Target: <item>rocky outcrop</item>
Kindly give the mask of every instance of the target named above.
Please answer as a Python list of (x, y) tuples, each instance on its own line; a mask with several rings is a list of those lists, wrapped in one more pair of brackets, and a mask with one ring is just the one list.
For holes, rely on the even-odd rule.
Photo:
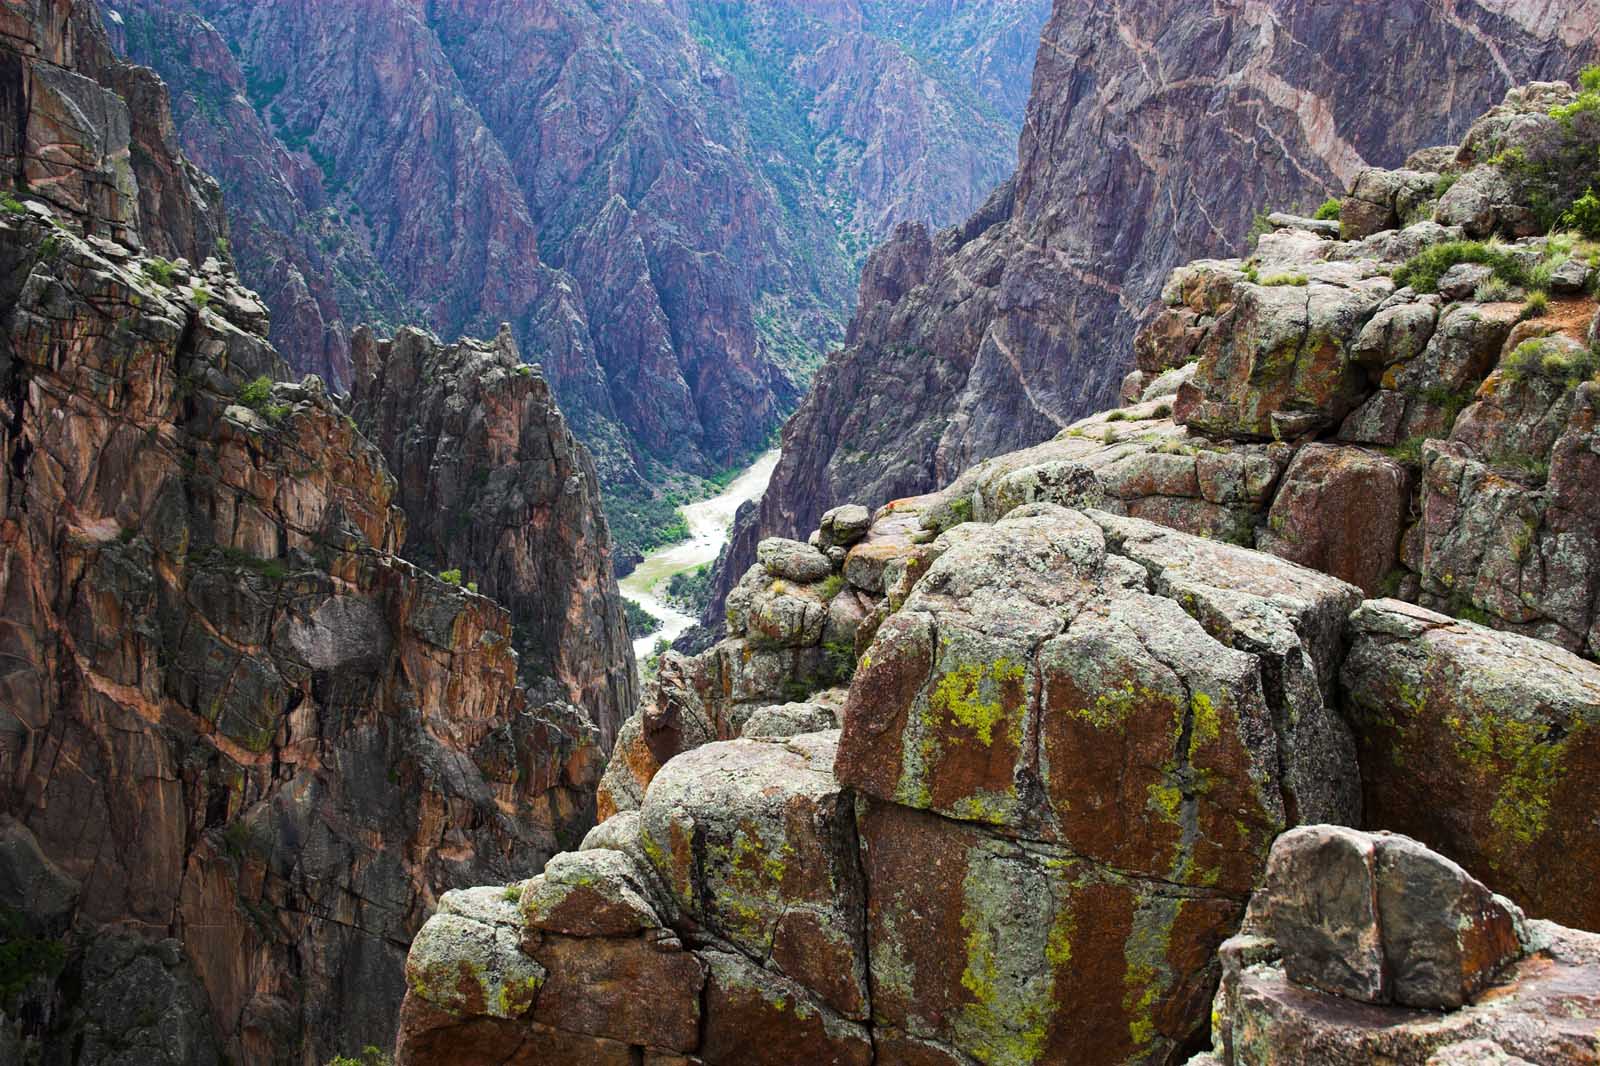
[[(1597, 104), (1561, 84), (1516, 89), (1456, 148), (1423, 153), (1407, 173), (1362, 172), (1336, 228), (1285, 213), (1249, 259), (1200, 261), (1174, 272), (1121, 390), (1127, 405), (1074, 423), (1043, 444), (978, 463), (937, 493), (827, 512), (807, 541), (767, 537), (727, 601), (729, 638), (692, 659), (669, 654), (605, 774), (601, 822), (580, 851), (520, 887), (521, 925), (471, 942), (498, 945), (473, 974), (538, 973), (531, 994), (495, 1011), (486, 986), (412, 980), (398, 1050), (411, 1066), (441, 1062), (471, 1034), (474, 1062), (533, 1052), (554, 1063), (629, 1058), (655, 1047), (703, 1064), (785, 1060), (766, 1049), (806, 1047), (808, 1060), (871, 1063), (1182, 1062), (1204, 1044), (1208, 997), (1221, 980), (1212, 1052), (1198, 1063), (1451, 1062), (1491, 1055), (1561, 1066), (1592, 1061), (1594, 972), (1586, 935), (1529, 923), (1494, 890), (1521, 894), (1535, 917), (1595, 923), (1583, 874), (1600, 840), (1584, 797), (1598, 775), (1588, 742), (1600, 676), (1579, 624), (1531, 624), (1494, 601), (1444, 597), (1431, 590), (1419, 544), (1459, 544), (1497, 574), (1543, 530), (1580, 530), (1586, 398), (1593, 389), (1591, 243), (1576, 234), (1518, 235), (1563, 174), (1520, 174), (1516, 155), (1483, 158), (1482, 130), (1516, 130), (1529, 157), (1576, 137), (1586, 156)], [(1430, 469), (1458, 452), (1490, 469), (1482, 485), (1545, 506), (1520, 549), (1500, 545), (1456, 508), (1429, 510)], [(1594, 538), (1575, 532), (1537, 573), (1562, 594), (1523, 604), (1586, 604)], [(1492, 188), (1493, 243), (1468, 241), (1449, 194), (1465, 181)], [(617, 994), (623, 972), (664, 1016), (597, 1019), (571, 1006)], [(1512, 459), (1547, 448), (1574, 468), (1550, 490)], [(846, 672), (822, 670), (840, 602), (855, 626)], [(931, 245), (899, 261), (880, 257), (876, 282), (892, 289), (923, 270)], [(647, 944), (666, 957), (624, 965)], [(1415, 603), (1367, 596), (1389, 586)]]
[[(885, 500), (933, 491), (983, 460), (1037, 443), (1114, 400), (1130, 361), (1128, 343), (1148, 316), (1169, 270), (1194, 257), (1224, 253), (1243, 239), (1256, 212), (1294, 203), (1307, 208), (1356, 183), (1367, 165), (1397, 166), (1420, 145), (1455, 143), (1474, 119), (1521, 79), (1572, 76), (1596, 54), (1593, 40), (1534, 4), (1462, 3), (1446, 10), (1430, 3), (1237, 5), (1221, 11), (1199, 0), (1148, 0), (1138, 3), (1058, 4), (1045, 31), (1015, 177), (963, 227), (935, 234), (907, 227), (873, 255), (862, 278), (859, 305), (844, 348), (830, 355), (784, 437), (784, 455), (752, 528), (735, 538), (714, 597), (716, 604), (748, 566), (759, 538), (800, 535), (831, 506), (854, 499)], [(1376, 196), (1372, 229), (1392, 226), (1397, 185)], [(1476, 177), (1451, 202), (1463, 202)]]
[(244, 277), (268, 298), (280, 347), (343, 386), (355, 322), (399, 325), (414, 312), (445, 337), (488, 332), (508, 320), (522, 350), (542, 364), (556, 394), (626, 508), (661, 485), (656, 463), (707, 474), (755, 454), (799, 398), (818, 352), (841, 336), (861, 252), (904, 217), (942, 224), (969, 212), (1008, 171), (1045, 0), (988, 5), (806, 4), (786, 0), (740, 5), (529, 2), (376, 4), (133, 0), (102, 6), (119, 14), (115, 36), (131, 57), (154, 67), (175, 87), (183, 144), (226, 188)]
[(387, 341), (358, 330), (353, 347), (353, 416), (364, 435), (379, 448), (398, 481), (397, 503), (407, 517), (406, 555), (507, 607), (523, 677), (531, 684), (553, 681), (553, 697), (578, 705), (598, 728), (602, 749), (609, 751), (618, 727), (638, 703), (634, 659), (614, 573), (609, 532), (602, 513), (598, 478), (588, 452), (573, 438), (540, 370), (524, 364), (508, 328), (490, 345), (467, 340), (446, 346), (430, 335), (408, 328)]
[[(993, 524), (966, 523), (923, 545), (904, 535), (915, 526), (889, 508), (864, 540), (852, 510), (833, 515), (814, 545), (771, 541), (731, 602), (731, 628), (744, 634), (691, 661), (669, 655), (637, 727), (625, 730), (601, 797), (616, 812), (573, 854), (511, 891), (522, 901), (520, 933), (458, 932), (454, 913), (437, 916), (418, 939), (399, 1050), (401, 1062), (484, 1061), (534, 1047), (551, 1062), (603, 1061), (655, 1046), (709, 1063), (790, 1062), (797, 1047), (819, 1062), (1031, 1062), (1086, 1055), (1169, 1062), (1200, 1033), (1215, 972), (1200, 964), (1236, 928), (1274, 837), (1298, 818), (1355, 820), (1359, 804), (1354, 744), (1329, 702), (1344, 617), (1360, 598), (1354, 588), (1300, 567), (1115, 515), (1036, 504)], [(805, 691), (839, 679), (798, 669), (844, 597), (870, 609), (839, 733), (826, 703), (801, 708), (749, 685), (773, 674)], [(432, 977), (464, 938), (490, 954), (470, 970), (490, 976), (538, 966), (527, 998), (497, 999), (491, 977), (452, 985)]]
[(179, 149), (164, 85), (150, 70), (123, 62), (113, 52), (106, 33), (87, 0), (24, 0), (7, 6), (0, 19), (0, 126), (7, 132), (0, 146), (0, 163), (10, 187), (26, 189), (89, 232), (172, 259), (184, 257), (197, 264), (226, 246), (226, 229), (217, 184), (191, 164)]
[(1545, 922), (1525, 922), (1515, 904), (1490, 892), (1455, 864), (1405, 837), (1318, 826), (1288, 833), (1275, 844), (1265, 886), (1254, 898), (1245, 928), (1222, 948), (1224, 976), (1213, 1016), (1213, 1052), (1192, 1060), (1190, 1066), (1276, 1066), (1389, 1062), (1402, 1066), (1468, 1066), (1472, 1064), (1533, 1064), (1564, 1066), (1593, 1062), (1600, 1023), (1593, 996), (1600, 937)]

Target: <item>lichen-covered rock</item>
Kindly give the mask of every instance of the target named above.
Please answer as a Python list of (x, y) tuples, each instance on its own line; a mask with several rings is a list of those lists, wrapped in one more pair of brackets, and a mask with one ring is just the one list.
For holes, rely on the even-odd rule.
[(1303, 264), (1294, 284), (1257, 285), (1219, 265), (1212, 276), (1187, 283), (1186, 289), (1204, 285), (1214, 303), (1208, 310), (1217, 316), (1200, 348), (1201, 359), (1193, 380), (1179, 392), (1179, 418), (1182, 423), (1222, 437), (1291, 439), (1335, 425), (1365, 397), (1366, 375), (1351, 357), (1351, 349), (1380, 304), (1394, 291), (1393, 283), (1375, 269), (1349, 264)]
[(1391, 600), (1363, 604), (1350, 620), (1351, 649), (1341, 671), (1346, 711), (1354, 724), (1360, 752), (1367, 824), (1408, 834), (1479, 873), (1491, 887), (1521, 902), (1532, 915), (1583, 927), (1600, 927), (1600, 916), (1590, 876), (1600, 844), (1586, 798), (1600, 766), (1600, 668), (1545, 642), (1485, 628)]
[(627, 936), (664, 926), (653, 905), (647, 875), (637, 869), (629, 856), (620, 851), (595, 848), (554, 856), (541, 874), (521, 886), (519, 900), (523, 923), (529, 928), (572, 936)]
[[(546, 975), (542, 967), (519, 951), (520, 921), (516, 905), (495, 888), (483, 888), (445, 894), (437, 912), (415, 937), (405, 965), (408, 990), (456, 1016), (486, 1016), (513, 1020), (528, 1011)], [(478, 898), (462, 899), (468, 893)]]
[[(1500, 1066), (1534, 1062), (1551, 1066), (1586, 1066), (1597, 1061), (1600, 1013), (1596, 1006), (1600, 937), (1544, 922), (1524, 923), (1515, 905), (1489, 891), (1454, 863), (1407, 838), (1317, 826), (1290, 832), (1275, 845), (1267, 883), (1254, 899), (1243, 931), (1221, 949), (1224, 975), (1213, 1013), (1213, 1049), (1189, 1066), (1347, 1066), (1383, 1062), (1406, 1066)], [(1383, 991), (1370, 1003), (1374, 978)]]
[[(841, 781), (875, 799), (863, 830), (871, 911), (868, 939), (879, 1023), (998, 1062), (1104, 1046), (1147, 1057), (1182, 1044), (1203, 994), (1188, 963), (1228, 933), (1286, 818), (1284, 802), (1354, 818), (1354, 750), (1324, 703), (1343, 620), (1357, 593), (1336, 581), (1262, 557), (1131, 520), (1031, 504), (992, 526), (968, 523), (942, 534), (938, 559), (878, 634), (851, 689), (836, 769)], [(929, 943), (907, 932), (915, 916), (935, 913), (949, 929)], [(1274, 675), (1304, 682), (1267, 695), (1262, 670), (1270, 661)], [(1114, 997), (1099, 966), (1127, 967)], [(1049, 920), (1019, 900), (1053, 898)], [(1061, 966), (1043, 975), (1033, 964), (1041, 952)], [(1086, 945), (1072, 941), (1072, 925), (1097, 932)], [(948, 942), (966, 943), (967, 954), (951, 958)], [(1121, 929), (1121, 947), (1097, 938)]]
[(653, 780), (640, 813), (641, 843), (687, 920), (817, 992), (837, 1014), (858, 1019), (866, 1015), (865, 960), (861, 951), (864, 899), (855, 859), (853, 805), (831, 772), (838, 734), (822, 733), (796, 736), (783, 744), (736, 741), (707, 745), (670, 760)]
[(833, 566), (825, 555), (810, 545), (780, 538), (773, 538), (760, 543), (757, 554), (760, 564), (773, 577), (806, 584), (822, 580), (832, 572)]

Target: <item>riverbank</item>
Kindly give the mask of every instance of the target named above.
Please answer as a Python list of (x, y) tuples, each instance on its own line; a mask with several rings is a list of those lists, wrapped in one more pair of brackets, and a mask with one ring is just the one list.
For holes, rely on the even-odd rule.
[(781, 456), (777, 449), (764, 454), (730, 483), (720, 495), (679, 508), (689, 532), (688, 539), (653, 551), (619, 584), (624, 597), (637, 604), (661, 624), (659, 631), (634, 641), (635, 655), (642, 661), (651, 654), (662, 639), (670, 643), (698, 622), (663, 599), (666, 583), (674, 576), (714, 562), (727, 542), (737, 510), (744, 502), (757, 499), (764, 493)]

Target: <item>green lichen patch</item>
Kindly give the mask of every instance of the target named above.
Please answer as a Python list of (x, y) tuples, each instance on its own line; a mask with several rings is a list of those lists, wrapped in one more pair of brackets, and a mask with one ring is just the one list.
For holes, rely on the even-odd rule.
[(1494, 800), (1489, 811), (1490, 822), (1500, 841), (1502, 855), (1535, 844), (1548, 828), (1552, 798), (1565, 772), (1565, 757), (1569, 746), (1584, 726), (1570, 733), (1558, 733), (1545, 724), (1488, 713), (1482, 713), (1468, 717), (1453, 715), (1447, 721), (1456, 737), (1456, 752), (1476, 776), (1493, 783)]
[(1007, 722), (1012, 743), (1020, 743), (1022, 730), (1021, 708), (1006, 706), (1003, 686), (1019, 684), (1025, 675), (1025, 667), (1006, 658), (1000, 658), (988, 664), (965, 664), (947, 672), (938, 682), (930, 699), (930, 706), (934, 713), (970, 730), (978, 742), (987, 748), (993, 744), (996, 726)]

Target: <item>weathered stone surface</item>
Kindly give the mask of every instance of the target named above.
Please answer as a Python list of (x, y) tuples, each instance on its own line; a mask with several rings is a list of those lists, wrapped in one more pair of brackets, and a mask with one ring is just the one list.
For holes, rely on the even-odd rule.
[(637, 869), (629, 856), (618, 850), (589, 849), (554, 856), (541, 874), (522, 885), (519, 897), (522, 922), (530, 928), (572, 936), (628, 936), (664, 925), (653, 906), (646, 873)]
[(1289, 979), (1300, 985), (1368, 1003), (1388, 1002), (1390, 996), (1376, 885), (1377, 847), (1367, 834), (1331, 826), (1309, 826), (1289, 831), (1274, 845), (1262, 893), (1266, 902), (1256, 899), (1264, 932), (1276, 941)]
[(698, 1059), (709, 1066), (787, 1066), (795, 1062), (815, 1063), (819, 1066), (873, 1066), (873, 1042), (864, 1026), (844, 1020), (816, 1000), (805, 986), (765, 970), (742, 956), (718, 952), (705, 953), (708, 970), (705, 1035)]
[[(1595, 1063), (1600, 1021), (1593, 990), (1600, 977), (1600, 937), (1539, 921), (1525, 926), (1514, 904), (1490, 893), (1451, 861), (1404, 837), (1311, 826), (1285, 835), (1275, 846), (1268, 883), (1253, 901), (1245, 930), (1221, 949), (1224, 974), (1213, 1015), (1213, 1051), (1192, 1061), (1190, 1066), (1351, 1066), (1382, 1061), (1407, 1066), (1540, 1063), (1569, 1066)], [(1374, 946), (1380, 946), (1395, 1003), (1366, 1003), (1305, 985), (1305, 976), (1349, 975), (1353, 968), (1371, 973)]]
[(493, 889), (474, 889), (468, 891), (491, 896), (486, 900), (475, 900), (465, 908), (452, 906), (452, 897), (461, 893), (446, 893), (439, 912), (431, 917), (414, 939), (406, 963), (407, 989), (453, 1015), (515, 1019), (528, 1012), (545, 977), (544, 969), (518, 949), (520, 922), (515, 904)]
[(856, 504), (847, 504), (830, 510), (822, 515), (819, 526), (824, 542), (830, 546), (849, 547), (866, 535), (871, 525), (871, 514), (866, 507)]
[(1405, 466), (1389, 457), (1359, 448), (1312, 444), (1301, 449), (1284, 475), (1281, 488), (1271, 504), (1266, 527), (1257, 538), (1258, 548), (1349, 582), (1373, 596), (1398, 564), (1400, 538), (1408, 523), (1413, 477)]
[(1364, 604), (1350, 619), (1351, 650), (1341, 672), (1347, 714), (1356, 725), (1368, 825), (1403, 832), (1479, 873), (1491, 887), (1521, 902), (1532, 915), (1588, 927), (1600, 926), (1590, 875), (1600, 842), (1585, 798), (1600, 767), (1596, 725), (1600, 718), (1600, 668), (1542, 641), (1495, 631), (1391, 600)]
[(805, 584), (822, 580), (833, 570), (832, 565), (824, 554), (812, 546), (780, 538), (772, 538), (761, 543), (757, 553), (759, 562), (771, 576)]
[(822, 733), (794, 737), (783, 744), (739, 741), (711, 744), (686, 753), (666, 764), (652, 782), (640, 814), (642, 845), (688, 920), (818, 993), (824, 1002), (844, 1017), (863, 1018), (866, 1011), (865, 961), (861, 953), (863, 891), (856, 865), (853, 807), (831, 772), (838, 734)]
[(549, 975), (539, 992), (532, 1019), (561, 1032), (680, 1051), (693, 1051), (699, 1042), (705, 965), (694, 953), (664, 948), (639, 937), (587, 939), (546, 936), (533, 954)]
[(602, 514), (599, 484), (593, 460), (571, 434), (540, 370), (524, 365), (510, 330), (503, 329), (491, 344), (465, 340), (447, 346), (420, 330), (406, 329), (383, 341), (361, 328), (352, 339), (352, 410), (364, 434), (380, 449), (399, 486), (396, 502), (407, 515), (407, 557), (430, 570), (451, 572), (510, 610), (523, 675), (530, 683), (547, 678), (556, 681), (562, 698), (586, 710), (606, 751), (639, 697), (635, 664), (612, 564), (612, 545)]
[(1378, 841), (1376, 892), (1386, 967), (1393, 999), (1399, 1005), (1427, 1009), (1454, 1010), (1471, 1001), (1524, 953), (1520, 913), (1449, 860), (1402, 836), (1383, 836)]

